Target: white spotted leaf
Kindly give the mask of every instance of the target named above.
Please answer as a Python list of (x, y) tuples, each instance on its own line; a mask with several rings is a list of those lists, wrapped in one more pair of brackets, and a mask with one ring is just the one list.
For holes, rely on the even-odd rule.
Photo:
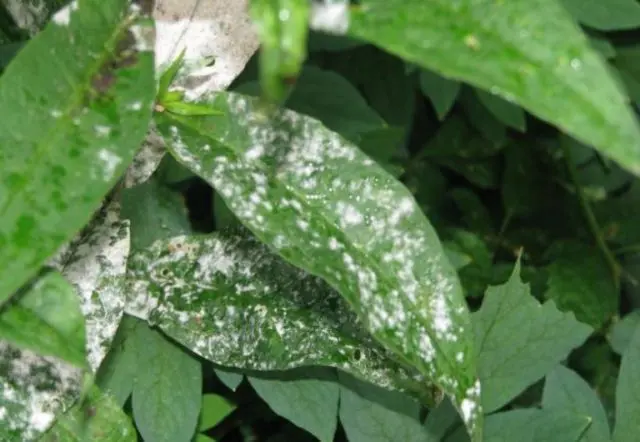
[(447, 260), (434, 230), (406, 188), (355, 146), (314, 119), (289, 110), (266, 111), (258, 100), (231, 93), (216, 93), (207, 99), (208, 104), (224, 112), (219, 117), (181, 118), (166, 114), (156, 114), (157, 128), (165, 137), (170, 152), (182, 163), (213, 185), (240, 221), (291, 263), (327, 281), (343, 295), (375, 338), (453, 397), (458, 407), (475, 412), (466, 416), (468, 425), (476, 438), (481, 432), (481, 412), (476, 403), (479, 399), (470, 318), (456, 273)]
[[(408, 61), (453, 80), (458, 80), (494, 93), (520, 106), (537, 117), (549, 122), (575, 138), (591, 145), (635, 173), (640, 174), (640, 127), (628, 104), (628, 99), (602, 58), (558, 0), (512, 0), (506, 1), (482, 0), (362, 0), (357, 7), (346, 9), (340, 24), (344, 31), (343, 21), (348, 23), (347, 35), (373, 44)], [(608, 2), (564, 0), (586, 10), (598, 3), (601, 11), (614, 9)], [(635, 1), (627, 0), (628, 9), (640, 10)]]
[(153, 26), (129, 0), (81, 0), (58, 12), (44, 30), (26, 44), (5, 70), (0, 81), (0, 198), (0, 304), (7, 299), (38, 270), (43, 263), (88, 222), (132, 159), (147, 131), (155, 88), (153, 58)]
[(387, 388), (406, 390), (418, 395), (424, 386), (417, 381), (416, 373), (398, 365), (357, 324), (357, 319), (340, 296), (321, 280), (290, 265), (246, 234), (221, 233), (205, 236), (178, 236), (169, 240), (158, 241), (148, 248), (132, 255), (129, 264), (129, 295), (128, 312), (160, 328), (168, 335), (197, 354), (221, 366), (246, 370), (273, 371), (312, 365), (337, 367), (367, 381)]

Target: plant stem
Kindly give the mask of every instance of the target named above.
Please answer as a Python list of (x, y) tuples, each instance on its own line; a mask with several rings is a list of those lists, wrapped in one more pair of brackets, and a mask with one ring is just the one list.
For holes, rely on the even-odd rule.
[(568, 171), (573, 184), (589, 228), (595, 240), (597, 246), (600, 250), (612, 273), (616, 287), (619, 288), (620, 284), (621, 268), (607, 244), (602, 234), (602, 231), (579, 182), (578, 175), (575, 165), (572, 160), (570, 149), (566, 143), (561, 143)]

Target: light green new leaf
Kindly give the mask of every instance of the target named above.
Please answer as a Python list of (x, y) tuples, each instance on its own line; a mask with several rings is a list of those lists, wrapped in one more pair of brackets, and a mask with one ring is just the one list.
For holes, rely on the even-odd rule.
[(130, 260), (130, 312), (156, 325), (173, 338), (199, 355), (222, 366), (253, 370), (284, 370), (302, 366), (321, 365), (338, 367), (359, 377), (382, 386), (414, 391), (425, 388), (410, 377), (415, 374), (401, 368), (361, 330), (354, 315), (340, 296), (321, 280), (289, 265), (263, 245), (250, 237), (220, 233), (210, 236), (180, 237), (158, 242), (148, 249), (132, 256)]
[(640, 328), (640, 310), (634, 310), (612, 325), (610, 332), (607, 338), (613, 350), (621, 355), (625, 353), (632, 338), (636, 330)]
[(257, 393), (269, 406), (274, 412), (315, 436), (320, 442), (333, 442), (338, 421), (338, 406), (340, 394), (340, 388), (335, 370), (318, 370), (320, 376), (314, 376), (312, 369), (306, 369), (304, 378), (288, 378), (283, 379), (264, 377), (248, 377), (249, 381)]
[[(359, 6), (351, 9), (348, 35), (373, 43), (388, 51), (449, 78), (460, 80), (502, 96), (542, 119), (550, 122), (571, 135), (593, 146), (636, 173), (640, 174), (640, 129), (619, 87), (610, 75), (607, 67), (563, 7), (555, 0), (514, 0), (506, 1), (484, 0), (363, 0)], [(608, 2), (605, 7), (611, 9)]]
[[(290, 262), (324, 279), (339, 291), (356, 311), (373, 336), (455, 398), (456, 405), (478, 402), (480, 386), (477, 381), (470, 319), (457, 276), (447, 259), (435, 232), (407, 189), (399, 182), (354, 146), (313, 119), (289, 110), (279, 110), (265, 114), (256, 100), (230, 93), (219, 93), (209, 99), (225, 116), (193, 119), (158, 116), (157, 124), (174, 156), (214, 186), (237, 217), (263, 241), (273, 247)], [(465, 421), (476, 435), (481, 433), (481, 413), (478, 407), (469, 406)]]
[(611, 440), (609, 424), (605, 410), (595, 391), (577, 374), (564, 366), (560, 365), (550, 373), (546, 377), (542, 403), (543, 408), (550, 411), (560, 411), (571, 412), (577, 415), (586, 416), (590, 418), (590, 425), (582, 437), (581, 442), (607, 442)]
[(46, 28), (26, 45), (6, 69), (0, 80), (0, 240), (0, 304), (37, 272), (46, 259), (86, 224), (133, 157), (147, 130), (155, 88), (152, 43), (146, 40), (154, 28), (125, 0), (81, 0), (72, 7), (60, 11)]
[(40, 441), (45, 442), (90, 441), (109, 442), (136, 442), (138, 437), (130, 419), (112, 399), (109, 395), (103, 394), (98, 388), (92, 388), (82, 404), (77, 404), (60, 417), (53, 427), (45, 435)]
[(135, 377), (132, 395), (132, 409), (136, 425), (144, 440), (159, 442), (189, 442), (195, 433), (201, 406), (202, 378), (202, 371), (200, 362), (171, 342), (161, 334), (144, 324), (139, 324), (135, 329), (134, 342), (137, 358), (138, 370)]
[(528, 386), (542, 377), (568, 355), (571, 350), (581, 344), (592, 331), (590, 327), (577, 321), (572, 313), (560, 313), (551, 300), (541, 305), (530, 294), (529, 286), (520, 281), (520, 266), (518, 262), (509, 280), (504, 285), (488, 287), (482, 306), (473, 316), (476, 335), (476, 348), (478, 352), (478, 370), (482, 385), (482, 402), (486, 412), (497, 410), (516, 396)]
[(452, 108), (456, 100), (461, 88), (461, 84), (457, 81), (451, 80), (443, 77), (429, 70), (422, 70), (420, 73), (420, 86), (422, 91), (431, 101), (439, 119), (443, 120)]
[(198, 431), (203, 431), (213, 427), (223, 420), (227, 416), (237, 407), (223, 397), (215, 394), (205, 394), (202, 398), (202, 409), (200, 414), (200, 418), (198, 426)]
[(640, 363), (640, 328), (637, 328), (622, 358), (616, 391), (616, 412), (613, 442), (636, 442), (640, 433), (640, 421), (638, 417), (640, 414), (640, 370), (638, 370)]
[(256, 25), (258, 35), (261, 41), (260, 58), (260, 80), (264, 96), (271, 101), (279, 102), (284, 99), (290, 87), (290, 81), (295, 81), (306, 57), (306, 48), (310, 7), (308, 0), (251, 0), (251, 15)]
[(571, 14), (579, 22), (591, 28), (603, 31), (613, 31), (628, 30), (640, 27), (640, 4), (635, 0), (561, 0), (560, 2)]
[(576, 243), (555, 243), (549, 254), (550, 263), (547, 267), (548, 275), (548, 288), (545, 295), (546, 299), (552, 299), (560, 310), (573, 312), (578, 320), (590, 325), (596, 329), (602, 328), (618, 311), (619, 293), (610, 271), (599, 250), (594, 247)]
[(53, 356), (79, 367), (87, 367), (85, 341), (85, 326), (78, 296), (71, 284), (58, 272), (47, 272), (40, 276), (22, 292), (0, 310), (0, 339), (20, 348), (28, 349), (44, 356)]
[(0, 340), (0, 442), (31, 442), (39, 439), (40, 435), (50, 427), (58, 414), (75, 401), (80, 390), (81, 371), (53, 358), (40, 356), (28, 350), (20, 350)]

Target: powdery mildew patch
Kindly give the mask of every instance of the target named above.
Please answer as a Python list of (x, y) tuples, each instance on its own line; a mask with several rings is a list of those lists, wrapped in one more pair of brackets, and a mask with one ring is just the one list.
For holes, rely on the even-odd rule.
[(58, 413), (73, 402), (79, 393), (81, 372), (77, 369), (67, 365), (53, 358), (39, 356), (32, 352), (15, 348), (0, 341), (0, 440), (28, 442), (38, 439), (40, 435), (50, 427)]
[(179, 236), (167, 241), (159, 241), (147, 250), (131, 257), (129, 275), (131, 284), (127, 291), (131, 297), (126, 311), (158, 326), (175, 339), (205, 358), (224, 366), (258, 370), (281, 370), (307, 365), (335, 366), (383, 387), (417, 391), (424, 386), (420, 377), (403, 369), (389, 359), (388, 354), (371, 340), (358, 324), (357, 319), (338, 294), (319, 279), (289, 265), (252, 237), (225, 234), (205, 237)]
[(446, 259), (437, 236), (407, 189), (354, 146), (326, 128), (318, 121), (288, 110), (266, 115), (252, 99), (235, 94), (218, 93), (209, 97), (211, 104), (224, 111), (224, 116), (210, 119), (211, 124), (201, 124), (188, 128), (167, 121), (163, 132), (173, 153), (188, 167), (209, 181), (221, 194), (232, 211), (262, 240), (278, 249), (280, 254), (313, 274), (320, 275), (340, 291), (358, 311), (368, 329), (381, 341), (405, 357), (452, 396), (459, 407), (464, 399), (476, 400), (469, 391), (476, 383), (472, 333), (470, 319), (455, 272)]

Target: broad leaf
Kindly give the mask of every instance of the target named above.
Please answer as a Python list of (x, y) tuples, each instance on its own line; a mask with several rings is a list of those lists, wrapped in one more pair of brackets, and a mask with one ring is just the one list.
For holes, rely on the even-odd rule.
[(274, 412), (307, 431), (323, 442), (329, 442), (333, 441), (338, 421), (337, 417), (340, 388), (335, 370), (316, 370), (306, 369), (303, 377), (288, 376), (284, 378), (272, 377), (248, 377), (249, 381), (257, 393), (270, 407)]
[(244, 379), (244, 374), (240, 373), (233, 372), (220, 369), (214, 369), (215, 372), (220, 381), (231, 390), (235, 391)]
[[(475, 403), (479, 394), (471, 336), (471, 324), (457, 276), (447, 260), (435, 232), (405, 187), (354, 146), (312, 119), (288, 110), (274, 111), (270, 116), (261, 111), (257, 101), (231, 93), (217, 93), (209, 102), (224, 112), (225, 116), (191, 119), (159, 115), (156, 120), (174, 156), (214, 186), (237, 217), (263, 241), (273, 247), (290, 262), (326, 280), (344, 296), (375, 337), (453, 396), (457, 405)], [(466, 422), (474, 432), (481, 432), (481, 414), (476, 406), (466, 406)]]
[(52, 425), (58, 413), (73, 402), (79, 393), (81, 374), (80, 370), (49, 357), (42, 357), (28, 350), (21, 350), (0, 341), (0, 439), (4, 442), (29, 442), (38, 440), (40, 435)]
[(610, 75), (607, 67), (561, 5), (556, 0), (514, 0), (502, 3), (491, 0), (439, 0), (426, 2), (422, 0), (363, 0), (358, 8), (352, 8), (348, 23), (348, 35), (376, 44), (388, 51), (449, 78), (460, 80), (492, 92), (518, 104), (536, 116), (552, 123), (573, 136), (593, 146), (636, 173), (640, 173), (640, 130), (622, 92)]
[(85, 328), (84, 319), (80, 307), (79, 298), (73, 287), (58, 272), (46, 272), (40, 276), (22, 292), (0, 310), (0, 339), (20, 348), (24, 348), (45, 356), (53, 356), (79, 367), (86, 367)]
[(429, 70), (422, 70), (420, 74), (420, 86), (422, 91), (431, 101), (438, 117), (441, 121), (445, 118), (453, 106), (459, 93), (461, 86), (459, 82), (445, 78)]
[(640, 362), (640, 328), (637, 328), (632, 339), (623, 355), (620, 370), (616, 392), (616, 412), (613, 442), (635, 442), (640, 431), (640, 420), (637, 419), (640, 412), (640, 372), (638, 369)]
[(637, 329), (640, 329), (640, 310), (635, 310), (625, 316), (611, 327), (608, 340), (613, 350), (621, 355), (625, 353), (633, 336)]
[(137, 356), (138, 371), (135, 378), (132, 395), (132, 409), (137, 428), (144, 439), (160, 442), (189, 442), (195, 433), (201, 406), (202, 374), (200, 362), (166, 339), (163, 335), (143, 324), (135, 328), (134, 346)]
[(564, 7), (570, 12), (573, 17), (581, 23), (591, 28), (603, 31), (607, 31), (628, 30), (640, 27), (640, 6), (636, 0), (608, 0), (605, 2), (598, 0), (560, 0)]
[(49, 25), (23, 48), (3, 74), (0, 83), (0, 162), (3, 168), (0, 186), (0, 304), (34, 274), (47, 258), (89, 221), (93, 212), (100, 207), (103, 198), (131, 161), (147, 130), (154, 93), (152, 43), (147, 40), (154, 29), (124, 0), (85, 0), (58, 13)]
[(609, 442), (611, 439), (609, 425), (605, 411), (596, 392), (577, 374), (564, 366), (560, 365), (546, 376), (542, 405), (544, 409), (552, 411), (569, 412), (590, 418), (590, 425), (580, 440), (582, 442)]
[(573, 313), (560, 313), (551, 300), (541, 305), (530, 294), (529, 286), (520, 281), (520, 266), (518, 262), (509, 280), (505, 284), (488, 288), (481, 309), (473, 315), (476, 334), (476, 342), (478, 354), (479, 374), (483, 386), (482, 393), (482, 402), (486, 412), (496, 410), (506, 404), (528, 386), (542, 377), (568, 355), (571, 350), (581, 344), (592, 331), (590, 327), (575, 320)]
[(215, 394), (205, 394), (202, 398), (202, 409), (200, 414), (200, 418), (198, 426), (198, 431), (203, 431), (213, 427), (219, 423), (237, 407), (223, 397)]
[(96, 388), (92, 388), (83, 402), (76, 405), (59, 418), (55, 424), (41, 440), (45, 442), (72, 441), (128, 442), (137, 442), (137, 435), (130, 419), (122, 410), (108, 395), (102, 393)]
[(394, 388), (423, 388), (410, 379), (412, 374), (391, 361), (385, 351), (380, 349), (358, 326), (356, 318), (339, 295), (323, 282), (289, 265), (254, 239), (231, 234), (216, 234), (204, 237), (180, 237), (158, 242), (148, 249), (132, 256), (130, 262), (130, 295), (129, 312), (155, 324), (171, 337), (203, 357), (223, 366), (254, 370), (281, 370), (310, 365), (335, 366), (371, 382)]

